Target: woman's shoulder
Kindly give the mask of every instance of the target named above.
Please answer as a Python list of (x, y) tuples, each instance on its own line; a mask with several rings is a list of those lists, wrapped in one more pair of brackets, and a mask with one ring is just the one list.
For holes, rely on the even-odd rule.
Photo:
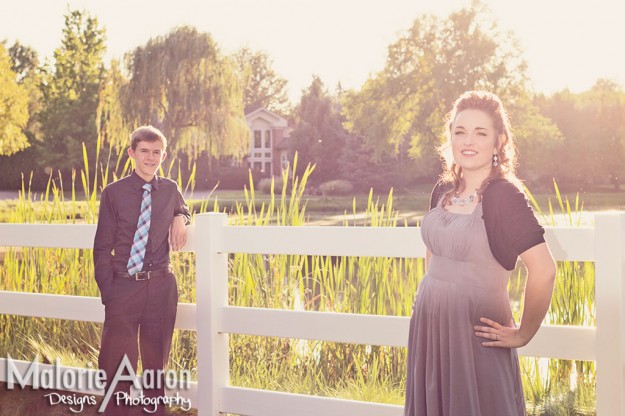
[(446, 192), (453, 188), (453, 183), (448, 181), (440, 180), (434, 185), (432, 192), (434, 194), (441, 194)]
[(493, 195), (498, 198), (507, 195), (520, 194), (524, 195), (521, 185), (514, 182), (508, 179), (504, 178), (498, 178), (491, 181), (484, 192), (484, 196), (489, 196)]
[(516, 183), (504, 178), (499, 178), (492, 181), (485, 190), (482, 198), (485, 217), (495, 216), (499, 216), (506, 212), (511, 213), (520, 210), (525, 210), (528, 205), (526, 195), (522, 188), (520, 183)]

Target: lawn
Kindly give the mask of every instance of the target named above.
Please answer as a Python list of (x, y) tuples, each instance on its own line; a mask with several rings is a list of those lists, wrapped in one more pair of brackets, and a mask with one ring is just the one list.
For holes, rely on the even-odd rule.
[[(344, 196), (330, 196), (304, 195), (303, 200), (308, 225), (343, 225), (346, 220), (351, 224), (364, 225), (363, 219), (370, 197), (369, 193), (359, 193), (354, 195)], [(417, 220), (427, 211), (432, 184), (423, 184), (401, 193), (393, 193), (393, 209), (397, 211), (400, 225), (405, 219), (409, 225), (416, 225)], [(231, 213), (236, 212), (236, 205), (248, 206), (244, 190), (217, 190), (213, 192), (205, 191), (197, 191), (192, 194), (187, 194), (187, 200), (190, 206), (198, 213), (202, 204), (212, 207), (216, 199), (221, 209)], [(593, 212), (609, 210), (625, 210), (625, 191), (615, 192), (605, 188), (597, 188), (595, 192), (583, 191), (579, 193), (579, 202), (584, 211)], [(540, 207), (547, 213), (549, 212), (549, 200), (551, 200), (555, 214), (561, 212), (554, 190), (547, 192), (535, 193), (534, 196)], [(10, 222), (11, 213), (17, 208), (18, 200), (6, 199), (0, 201), (0, 222)], [(254, 195), (253, 206), (258, 210), (270, 203), (271, 195), (256, 191)], [(373, 193), (373, 202), (377, 201), (381, 204), (387, 202), (388, 193)], [(569, 199), (573, 211), (577, 192), (571, 192), (562, 196)], [(82, 201), (74, 201), (77, 211), (81, 213), (88, 202)], [(64, 204), (68, 206), (72, 204), (70, 195), (66, 195)], [(41, 201), (44, 197), (40, 194), (34, 196), (33, 200)]]
[[(369, 193), (359, 193), (354, 195), (344, 196), (327, 196), (305, 195), (303, 201), (306, 207), (307, 225), (343, 225), (346, 219), (351, 224), (364, 225), (363, 219), (370, 197)], [(393, 209), (397, 211), (401, 225), (405, 219), (409, 225), (416, 225), (417, 220), (428, 210), (430, 195), (433, 184), (423, 184), (401, 193), (393, 193)], [(611, 210), (625, 210), (625, 191), (615, 192), (607, 188), (592, 192), (588, 191), (563, 193), (562, 197), (569, 200), (572, 210), (576, 212), (575, 205), (576, 198), (579, 194), (579, 207), (585, 211), (592, 212)], [(211, 207), (216, 198), (220, 207), (228, 212), (235, 212), (236, 203), (247, 205), (244, 191), (229, 191), (215, 191), (210, 195), (206, 192), (198, 192), (188, 200), (189, 204), (197, 209), (204, 203)], [(549, 213), (549, 201), (551, 201), (555, 215), (561, 212), (554, 189), (546, 192), (535, 193), (534, 196), (538, 204), (545, 213)], [(270, 195), (256, 191), (254, 198), (255, 209), (260, 210), (263, 204), (267, 205), (270, 201)], [(388, 193), (373, 193), (373, 201), (379, 201), (380, 205), (387, 202)]]

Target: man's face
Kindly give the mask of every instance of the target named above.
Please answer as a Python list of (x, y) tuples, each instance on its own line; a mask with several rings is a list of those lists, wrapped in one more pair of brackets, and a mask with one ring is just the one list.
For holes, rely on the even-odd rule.
[(150, 142), (146, 141), (138, 142), (135, 151), (131, 147), (128, 151), (129, 156), (135, 161), (135, 172), (142, 178), (148, 182), (151, 181), (159, 168), (166, 155), (166, 153), (161, 142), (159, 141)]

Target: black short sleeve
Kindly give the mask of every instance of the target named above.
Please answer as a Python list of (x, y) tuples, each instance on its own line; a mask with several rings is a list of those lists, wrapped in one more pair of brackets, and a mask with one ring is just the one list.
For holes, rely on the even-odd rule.
[(506, 237), (517, 255), (519, 255), (534, 246), (544, 242), (544, 229), (538, 222), (530, 205), (524, 194), (517, 189), (509, 198), (502, 200), (503, 212), (505, 216), (503, 223), (503, 230)]
[(438, 204), (440, 200), (447, 191), (451, 188), (451, 184), (442, 182), (439, 181), (434, 187), (431, 194), (430, 203), (430, 210), (434, 209)]
[(514, 270), (519, 255), (534, 246), (544, 242), (544, 230), (535, 218), (534, 213), (524, 193), (508, 180), (500, 180), (490, 184), (483, 195), (483, 216), (492, 254), (501, 265), (508, 270)]

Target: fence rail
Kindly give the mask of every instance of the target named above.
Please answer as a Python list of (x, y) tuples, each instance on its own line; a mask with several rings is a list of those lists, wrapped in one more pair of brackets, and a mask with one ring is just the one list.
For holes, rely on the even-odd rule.
[[(188, 389), (177, 393), (191, 400), (201, 416), (228, 413), (256, 416), (339, 415), (399, 416), (403, 412), (401, 406), (353, 401), (243, 388), (229, 386), (228, 333), (406, 347), (409, 321), (406, 317), (380, 316), (236, 307), (227, 305), (228, 289), (227, 253), (243, 253), (360, 256), (423, 257), (426, 251), (417, 227), (386, 228), (364, 227), (278, 227), (228, 226), (226, 214), (197, 214), (194, 226), (189, 226), (189, 236), (185, 251), (196, 252), (196, 304), (179, 303), (176, 328), (197, 331), (198, 380)], [(625, 213), (596, 214), (594, 227), (565, 228), (547, 227), (546, 238), (556, 260), (595, 261), (596, 327), (544, 325), (530, 343), (518, 351), (521, 355), (596, 361), (597, 383), (597, 415), (625, 415), (625, 294)], [(98, 298), (0, 291), (0, 313), (5, 314), (95, 322), (103, 322), (104, 309)], [(93, 225), (0, 224), (0, 246), (91, 249), (95, 230)], [(6, 381), (7, 359), (0, 359), (0, 381)], [(25, 369), (30, 363), (22, 361), (16, 364)], [(65, 366), (63, 371), (75, 371)]]

